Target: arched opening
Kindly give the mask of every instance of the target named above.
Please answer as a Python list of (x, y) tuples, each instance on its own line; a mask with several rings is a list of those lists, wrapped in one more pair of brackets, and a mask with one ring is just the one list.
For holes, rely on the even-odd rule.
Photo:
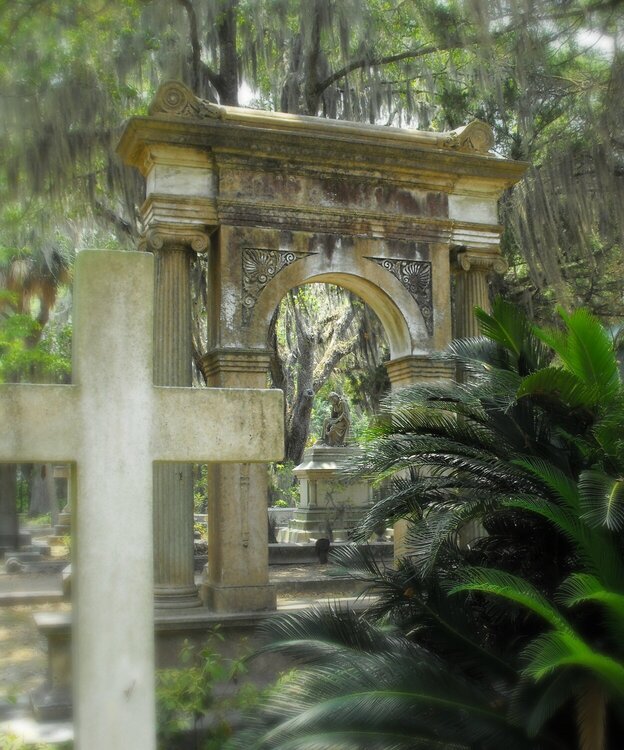
[[(269, 345), (272, 351), (271, 386), (283, 389), (285, 397), (285, 460), (269, 467), (269, 537), (271, 542), (308, 541), (321, 535), (342, 538), (348, 536), (362, 509), (368, 507), (371, 491), (365, 484), (351, 489), (343, 487), (339, 463), (357, 454), (357, 439), (379, 409), (381, 400), (390, 387), (385, 364), (390, 357), (390, 347), (384, 327), (375, 312), (357, 295), (345, 287), (316, 280), (288, 290), (277, 307), (269, 329)], [(331, 394), (336, 394), (345, 402), (349, 425), (346, 439), (332, 446), (323, 433), (332, 413)], [(322, 482), (317, 481), (314, 462), (326, 461), (325, 475)], [(306, 526), (305, 531), (297, 530), (298, 520)], [(312, 503), (314, 511), (305, 510)], [(294, 519), (294, 530), (288, 530)]]
[(351, 437), (355, 436), (367, 418), (378, 410), (380, 401), (389, 384), (384, 364), (390, 357), (390, 348), (384, 327), (375, 312), (358, 296), (343, 286), (316, 281), (293, 288), (286, 292), (275, 312), (269, 328), (269, 345), (272, 350), (271, 385), (284, 391), (286, 403), (286, 458), (299, 463), (305, 445), (319, 439), (324, 410), (319, 398), (334, 390), (345, 394), (350, 403), (352, 416)]

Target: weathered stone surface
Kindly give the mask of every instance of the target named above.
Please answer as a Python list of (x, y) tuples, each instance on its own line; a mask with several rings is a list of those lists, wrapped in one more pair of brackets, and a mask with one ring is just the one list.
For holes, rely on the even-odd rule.
[[(194, 97), (181, 83), (169, 82), (160, 88), (149, 117), (130, 119), (118, 148), (125, 162), (136, 165), (146, 176), (148, 187), (144, 213), (148, 227), (178, 222), (188, 227), (220, 227), (219, 237), (210, 252), (213, 262), (210, 317), (213, 348), (262, 349), (271, 315), (288, 289), (312, 281), (336, 282), (360, 295), (379, 315), (390, 339), (392, 359), (444, 349), (451, 335), (449, 249), (459, 245), (497, 255), (501, 229), (496, 215), (499, 195), (519, 179), (527, 165), (490, 155), (493, 140), (490, 126), (477, 121), (451, 132), (437, 133), (391, 128), (211, 105)], [(211, 208), (190, 210), (189, 197)]]
[[(389, 374), (395, 389), (416, 380), (452, 376), (449, 368), (435, 362), (434, 354), (445, 349), (455, 331), (470, 331), (473, 304), (481, 304), (487, 276), (479, 262), (455, 266), (454, 253), (458, 249), (491, 261), (487, 269), (498, 270), (500, 231), (496, 205), (502, 193), (520, 179), (527, 165), (492, 155), (493, 137), (488, 124), (477, 121), (451, 132), (431, 133), (212, 105), (197, 98), (179, 82), (162, 85), (147, 117), (132, 118), (126, 126), (118, 150), (125, 163), (136, 166), (147, 179), (147, 195), (142, 209), (148, 244), (168, 230), (181, 236), (211, 236), (197, 251), (206, 252), (209, 270), (208, 309), (208, 349), (203, 369), (211, 386), (263, 386), (268, 368), (267, 331), (278, 306), (289, 289), (311, 282), (335, 283), (357, 294), (375, 311), (385, 330), (390, 348)], [(261, 520), (266, 484), (258, 467), (250, 472), (240, 465), (211, 468), (211, 513), (221, 524), (211, 532), (210, 584), (219, 591), (231, 584), (240, 592), (245, 578), (260, 586), (258, 570), (266, 566), (264, 554), (251, 546), (265, 547), (264, 532), (252, 530)], [(456, 271), (458, 288), (457, 321), (452, 319), (451, 274)], [(238, 601), (234, 595), (221, 597), (222, 604)], [(238, 508), (244, 508), (248, 520), (242, 521)]]
[[(239, 392), (238, 405), (222, 391), (153, 387), (152, 382), (153, 358), (153, 257), (147, 254), (96, 251), (78, 255), (74, 299), (74, 386), (0, 385), (0, 423), (11, 427), (0, 432), (0, 461), (73, 461), (75, 469), (74, 523), (75, 693), (77, 747), (90, 749), (148, 750), (155, 745), (154, 688), (152, 510), (152, 461), (267, 460), (280, 458), (284, 447), (281, 427), (282, 399), (278, 392)], [(259, 431), (269, 424), (271, 430), (264, 435)]]

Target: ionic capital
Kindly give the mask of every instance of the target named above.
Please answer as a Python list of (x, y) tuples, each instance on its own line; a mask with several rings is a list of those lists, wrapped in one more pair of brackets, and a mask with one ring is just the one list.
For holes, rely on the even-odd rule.
[(209, 245), (209, 234), (197, 227), (183, 224), (163, 224), (149, 227), (139, 242), (139, 250), (158, 251), (183, 247), (197, 253), (205, 253)]
[(487, 254), (478, 252), (462, 251), (457, 254), (457, 269), (467, 272), (471, 271), (475, 272), (488, 273), (492, 272), (502, 274), (507, 271), (508, 265), (505, 259), (499, 254)]

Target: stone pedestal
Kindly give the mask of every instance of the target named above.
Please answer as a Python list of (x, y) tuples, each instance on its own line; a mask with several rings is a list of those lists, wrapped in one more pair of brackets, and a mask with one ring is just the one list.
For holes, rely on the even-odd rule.
[(349, 446), (334, 447), (319, 444), (307, 449), (304, 454), (302, 463), (292, 471), (300, 482), (300, 504), (287, 528), (280, 531), (278, 541), (296, 543), (306, 542), (320, 538), (329, 538), (333, 541), (342, 541), (348, 539), (350, 532), (373, 502), (372, 489), (367, 482), (346, 483), (340, 474), (352, 464), (357, 454), (357, 448)]
[[(271, 610), (276, 608), (276, 591), (269, 583), (268, 568), (268, 539), (267, 506), (268, 480), (266, 464), (231, 463), (227, 464), (209, 464), (208, 469), (208, 560), (200, 593), (204, 604), (215, 612), (237, 612)], [(247, 387), (266, 388), (269, 357), (267, 352), (236, 349), (224, 349), (211, 351), (202, 362), (209, 386), (233, 388)]]
[(58, 513), (57, 521), (54, 527), (55, 536), (62, 537), (71, 534), (71, 495), (72, 491), (71, 482), (71, 468), (67, 465), (55, 465), (53, 471), (53, 476), (55, 480), (61, 480), (66, 483), (66, 490), (65, 495), (67, 502), (62, 511)]

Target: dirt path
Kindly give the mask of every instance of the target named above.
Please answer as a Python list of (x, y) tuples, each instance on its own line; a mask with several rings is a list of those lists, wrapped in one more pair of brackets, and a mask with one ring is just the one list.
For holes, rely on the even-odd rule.
[(46, 663), (46, 640), (38, 633), (32, 617), (34, 612), (50, 610), (50, 605), (38, 605), (36, 606), (16, 606), (0, 608), (0, 700), (13, 700), (38, 686), (45, 679)]

